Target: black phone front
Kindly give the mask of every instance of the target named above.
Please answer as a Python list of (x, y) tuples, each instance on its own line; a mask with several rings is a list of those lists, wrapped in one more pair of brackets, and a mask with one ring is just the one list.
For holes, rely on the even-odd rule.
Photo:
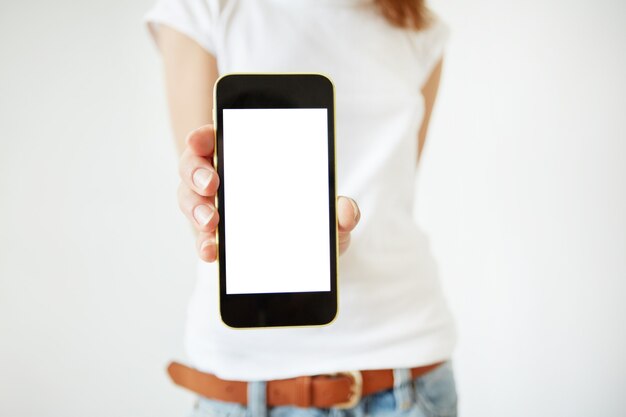
[(327, 77), (317, 74), (230, 74), (222, 77), (216, 83), (214, 93), (216, 136), (215, 165), (221, 180), (216, 202), (220, 219), (218, 229), (218, 262), (220, 285), (220, 309), (223, 323), (235, 328), (324, 325), (332, 321), (337, 313), (337, 236), (335, 204), (334, 93), (332, 84)]

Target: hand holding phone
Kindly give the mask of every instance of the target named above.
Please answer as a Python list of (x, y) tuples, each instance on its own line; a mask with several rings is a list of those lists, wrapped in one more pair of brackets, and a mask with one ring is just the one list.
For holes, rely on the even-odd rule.
[[(220, 217), (215, 213), (214, 199), (219, 183), (219, 178), (215, 172), (212, 164), (215, 134), (213, 125), (205, 125), (191, 132), (187, 139), (187, 147), (182, 156), (179, 163), (179, 168), (181, 179), (178, 192), (178, 202), (181, 210), (189, 220), (197, 231), (196, 248), (198, 256), (206, 262), (215, 262), (217, 255), (215, 233)], [(359, 206), (351, 199), (340, 195), (337, 200), (338, 237), (340, 254), (346, 251), (350, 242), (350, 233), (356, 226), (360, 218)], [(263, 182), (272, 180), (266, 178), (259, 178)], [(209, 172), (198, 171), (202, 169)]]
[[(327, 125), (329, 109), (307, 101), (306, 78), (297, 84), (305, 90), (298, 93), (304, 105), (288, 107), (283, 104), (267, 109), (267, 98), (249, 94), (251, 85), (246, 86), (248, 104), (241, 105), (228, 103), (229, 113), (218, 107), (221, 116), (230, 117), (229, 133), (217, 147), (222, 151), (220, 173), (226, 168), (226, 192), (231, 198), (227, 211), (221, 213), (227, 220), (220, 225), (220, 245), (216, 245), (214, 232), (221, 217), (216, 210), (215, 196), (221, 181), (212, 163), (216, 147), (213, 126), (205, 126), (191, 133), (187, 139), (188, 147), (181, 160), (181, 174), (183, 181), (179, 195), (180, 206), (199, 230), (197, 248), (202, 259), (213, 262), (221, 249), (220, 274), (222, 278), (235, 277), (221, 283), (222, 319), (232, 327), (253, 327), (287, 325), (320, 325), (331, 320), (336, 311), (336, 288), (329, 288), (333, 283), (322, 278), (301, 279), (296, 275), (280, 279), (281, 252), (292, 250), (292, 257), (302, 251), (309, 251), (309, 268), (318, 268), (318, 277), (324, 269), (324, 244), (324, 233), (320, 233), (320, 227), (308, 227), (311, 236), (296, 236), (299, 230), (307, 231), (307, 225), (324, 225), (323, 215), (331, 208), (332, 233), (326, 235), (337, 239), (340, 253), (347, 248), (352, 230), (360, 220), (358, 208), (353, 200), (342, 197), (328, 202), (329, 190), (325, 170), (335, 166), (321, 164), (328, 155), (314, 155), (316, 148), (323, 149), (314, 136), (308, 139), (305, 132), (332, 125), (332, 119)], [(279, 166), (272, 177), (269, 169), (251, 159), (265, 151), (261, 145), (273, 146), (289, 137), (288, 128), (280, 128), (287, 121), (300, 121), (290, 126), (301, 126), (302, 132), (296, 131), (291, 143), (282, 141), (283, 155), (277, 148), (278, 157), (273, 160)], [(312, 197), (303, 208), (298, 206), (297, 189), (282, 200), (272, 193), (290, 191), (283, 188), (291, 183), (289, 178), (277, 178), (277, 173), (291, 175), (296, 182), (293, 186), (319, 187), (318, 192), (308, 190)], [(246, 142), (244, 147), (236, 147), (237, 140), (247, 140), (267, 134), (269, 128), (273, 134), (264, 138), (269, 143)], [(296, 230), (289, 242), (277, 241), (285, 230)], [(317, 139), (323, 136), (325, 141), (329, 132), (319, 130)], [(226, 270), (226, 247), (232, 261)], [(317, 178), (301, 174), (309, 171), (317, 171)], [(278, 224), (282, 218), (289, 218), (291, 225)], [(334, 217), (336, 207), (338, 235), (330, 236), (336, 231)], [(277, 247), (269, 250), (258, 246), (265, 243)], [(318, 244), (306, 247), (310, 239), (317, 239)], [(298, 312), (288, 310), (288, 305), (299, 306)], [(276, 81), (282, 81), (282, 76), (269, 76)], [(264, 257), (256, 258), (257, 246)], [(228, 200), (220, 189), (221, 202)], [(326, 317), (314, 315), (326, 311)], [(321, 309), (326, 299), (327, 309)], [(291, 94), (294, 84), (286, 91)], [(230, 236), (229, 244), (222, 244)], [(295, 197), (292, 202), (289, 197), (292, 193)], [(276, 270), (277, 277), (270, 276)], [(309, 207), (317, 205), (317, 210)]]

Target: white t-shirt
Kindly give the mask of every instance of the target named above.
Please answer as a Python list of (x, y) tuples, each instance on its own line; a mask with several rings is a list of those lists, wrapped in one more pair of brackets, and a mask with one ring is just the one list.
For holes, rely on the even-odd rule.
[(370, 0), (160, 0), (146, 16), (149, 25), (165, 24), (187, 35), (216, 57), (220, 74), (231, 72), (310, 72), (327, 74), (334, 82), (336, 98), (336, 155), (338, 195), (350, 196), (358, 202), (362, 215), (348, 251), (339, 258), (339, 313), (334, 323), (323, 327), (238, 330), (227, 327), (220, 320), (218, 301), (219, 296), (216, 266), (199, 261), (197, 284), (189, 305), (186, 333), (186, 349), (192, 366), (227, 379), (262, 380), (354, 370), (408, 367), (429, 364), (450, 358), (455, 341), (454, 325), (443, 296), (427, 238), (414, 222), (413, 213), (418, 132), (424, 111), (421, 88), (441, 55), (448, 35), (447, 26), (437, 18), (427, 30), (417, 32), (393, 27), (379, 14)]

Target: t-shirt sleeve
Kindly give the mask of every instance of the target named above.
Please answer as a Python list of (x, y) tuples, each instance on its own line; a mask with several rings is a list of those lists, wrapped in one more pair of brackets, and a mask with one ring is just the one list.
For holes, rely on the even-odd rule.
[(154, 6), (148, 11), (144, 17), (144, 21), (147, 25), (151, 36), (158, 46), (159, 41), (158, 36), (158, 25), (166, 25), (190, 38), (196, 42), (204, 49), (213, 55), (216, 55), (215, 38), (217, 16), (219, 12), (219, 0), (158, 0)]
[(442, 57), (450, 36), (450, 28), (439, 16), (433, 13), (431, 22), (427, 28), (416, 33), (413, 39), (415, 50), (417, 54), (422, 80), (422, 84), (427, 81), (435, 66)]

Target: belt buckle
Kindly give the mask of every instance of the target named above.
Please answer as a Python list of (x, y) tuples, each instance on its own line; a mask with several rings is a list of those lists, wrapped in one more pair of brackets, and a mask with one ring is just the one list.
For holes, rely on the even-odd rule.
[(362, 375), (360, 371), (345, 371), (343, 372), (338, 372), (332, 375), (335, 376), (348, 376), (352, 378), (354, 382), (351, 386), (351, 395), (348, 401), (334, 405), (333, 408), (342, 409), (347, 409), (355, 407), (360, 401), (362, 397), (363, 384), (363, 380)]

